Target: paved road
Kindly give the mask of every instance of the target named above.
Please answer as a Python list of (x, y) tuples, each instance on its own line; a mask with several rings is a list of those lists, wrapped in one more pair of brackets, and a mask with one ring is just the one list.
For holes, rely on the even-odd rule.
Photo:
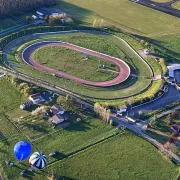
[[(54, 74), (57, 76), (58, 76), (78, 82), (82, 84), (85, 84), (93, 86), (106, 87), (115, 85), (119, 84), (123, 82), (129, 77), (130, 73), (130, 69), (128, 65), (123, 61), (120, 59), (94, 51), (84, 48), (68, 43), (64, 42), (54, 42), (48, 41), (46, 42), (42, 42), (31, 45), (25, 49), (25, 50), (22, 55), (25, 62), (33, 66), (38, 69)], [(76, 51), (77, 51), (91, 55), (100, 58), (105, 59), (115, 64), (119, 67), (120, 71), (118, 73), (117, 77), (111, 80), (102, 82), (96, 82), (88, 81), (60, 71), (44, 66), (38, 63), (34, 60), (32, 55), (34, 51), (40, 48), (46, 47), (50, 47), (51, 46), (60, 46), (75, 50)]]
[(180, 91), (178, 90), (173, 86), (169, 85), (169, 89), (167, 93), (165, 93), (162, 97), (155, 101), (147, 104), (145, 105), (139, 106), (135, 108), (133, 108), (130, 112), (132, 115), (133, 113), (135, 117), (138, 118), (138, 111), (149, 112), (151, 112), (152, 111), (168, 105), (174, 102), (176, 102), (180, 101)]

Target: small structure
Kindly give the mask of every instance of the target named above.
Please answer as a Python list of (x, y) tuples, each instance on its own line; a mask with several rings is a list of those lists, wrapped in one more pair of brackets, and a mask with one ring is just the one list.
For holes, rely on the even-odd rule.
[(175, 85), (175, 86), (179, 91), (180, 89), (180, 64), (173, 64), (169, 66), (168, 65), (169, 73), (169, 79), (171, 84), (174, 85)]
[(24, 104), (20, 105), (20, 109), (24, 110), (28, 108), (34, 104), (33, 101), (30, 100), (30, 101), (25, 102)]
[(144, 49), (144, 53), (145, 55), (149, 55), (150, 53), (149, 49)]
[(57, 124), (62, 123), (65, 119), (64, 112), (65, 114), (65, 109), (62, 107), (58, 105), (54, 105), (50, 108), (50, 112), (54, 115), (50, 118), (50, 120), (53, 124)]
[(65, 12), (58, 10), (60, 9), (50, 8), (41, 8), (37, 10), (36, 13), (38, 15), (39, 19), (43, 19), (47, 16), (53, 16), (54, 17), (60, 15), (58, 14), (62, 14)]
[(38, 17), (34, 15), (32, 15), (32, 17), (34, 20), (38, 19)]
[(37, 94), (30, 95), (29, 98), (32, 102), (33, 101), (34, 104), (37, 104), (44, 101), (44, 100), (41, 95), (41, 93), (35, 93)]
[(54, 115), (58, 114), (62, 114), (60, 115), (64, 114), (65, 110), (64, 108), (58, 105), (54, 105), (50, 108), (50, 112), (54, 114)]
[(65, 119), (64, 118), (61, 114), (58, 114), (54, 115), (51, 119), (52, 123), (54, 124), (58, 124), (64, 122)]
[(121, 114), (127, 112), (127, 107), (128, 106), (124, 105), (119, 107), (119, 111), (117, 111), (117, 116), (119, 115), (123, 115)]

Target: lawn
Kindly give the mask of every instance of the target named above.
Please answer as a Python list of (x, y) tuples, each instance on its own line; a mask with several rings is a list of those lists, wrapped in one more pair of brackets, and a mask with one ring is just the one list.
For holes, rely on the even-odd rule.
[(174, 8), (180, 10), (180, 2), (178, 1), (172, 4), (173, 9)]
[(20, 106), (22, 102), (24, 102), (26, 99), (27, 98), (23, 96), (13, 84), (12, 86), (12, 83), (5, 77), (1, 78), (0, 79), (0, 88), (1, 86), (0, 93), (0, 112), (3, 112), (14, 109)]
[[(58, 0), (58, 3), (55, 7), (66, 12), (71, 15), (75, 19), (79, 20), (85, 23), (93, 24), (94, 19), (103, 19), (104, 21), (129, 31), (141, 34), (154, 36), (155, 35), (178, 33), (180, 30), (180, 23), (179, 18), (177, 18), (159, 11), (146, 7), (140, 5), (126, 0), (110, 0), (112, 1), (106, 0), (92, 0), (94, 1), (84, 0), (83, 2), (80, 0), (63, 0), (65, 1)], [(103, 3), (103, 9), (101, 7)]]
[(162, 69), (159, 63), (153, 58), (146, 58), (146, 60), (148, 63), (152, 68), (154, 72), (154, 75), (161, 75), (162, 73)]
[(59, 40), (68, 42), (87, 48), (123, 59), (130, 67), (132, 73), (140, 76), (144, 76), (149, 79), (134, 79), (131, 77), (126, 81), (117, 86), (108, 88), (99, 88), (82, 85), (72, 81), (61, 78), (57, 78), (53, 76), (42, 71), (37, 70), (29, 66), (22, 63), (22, 62), (15, 59), (14, 55), (19, 47), (26, 42), (23, 39), (20, 40), (15, 43), (11, 44), (11, 52), (7, 51), (9, 60), (14, 67), (19, 71), (32, 76), (38, 77), (55, 84), (66, 89), (83, 95), (98, 98), (103, 98), (110, 99), (115, 98), (126, 97), (142, 91), (144, 88), (148, 87), (151, 82), (152, 73), (150, 67), (145, 63), (143, 59), (139, 56), (131, 49), (129, 45), (124, 42), (124, 41), (113, 36), (93, 33), (68, 33), (68, 35), (65, 33), (61, 34), (57, 33), (58, 34), (44, 35), (34, 35), (32, 39), (31, 35), (26, 37), (26, 41), (31, 40), (38, 40), (36, 39), (45, 40)]
[(130, 133), (126, 133), (126, 134), (115, 137), (108, 140), (74, 156), (64, 160), (58, 164), (56, 163), (48, 168), (48, 172), (50, 170), (64, 177), (74, 179), (84, 179), (88, 180), (95, 179), (104, 179), (108, 180), (113, 179), (113, 180), (118, 179), (139, 180), (141, 179), (156, 180), (176, 180), (178, 173), (176, 166), (167, 160), (163, 158), (161, 154), (150, 144), (144, 140)]
[[(114, 64), (103, 59), (97, 58), (93, 56), (88, 55), (88, 60), (83, 60), (82, 58), (83, 54), (81, 53), (67, 48), (55, 46), (51, 46), (53, 47), (47, 47), (41, 48), (37, 50), (33, 53), (33, 58), (39, 63), (43, 65), (72, 75), (76, 77), (91, 81), (105, 81), (113, 79), (117, 76), (117, 73), (111, 72), (107, 70), (111, 70), (118, 71), (118, 67)], [(98, 71), (99, 65), (102, 64), (105, 66), (105, 71)]]
[(0, 19), (0, 33), (2, 33), (6, 31), (10, 30), (16, 27), (20, 26), (22, 25), (18, 24), (20, 23), (11, 18), (3, 18), (5, 19)]

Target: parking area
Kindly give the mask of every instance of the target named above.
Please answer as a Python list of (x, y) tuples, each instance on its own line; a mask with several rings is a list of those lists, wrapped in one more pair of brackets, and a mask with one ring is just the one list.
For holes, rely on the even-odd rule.
[(180, 84), (180, 70), (175, 70), (174, 72), (174, 76), (176, 84)]

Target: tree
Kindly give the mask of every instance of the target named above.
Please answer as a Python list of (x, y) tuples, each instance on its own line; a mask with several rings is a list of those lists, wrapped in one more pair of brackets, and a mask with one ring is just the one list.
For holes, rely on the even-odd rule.
[(56, 103), (59, 104), (61, 104), (63, 99), (62, 96), (58, 96)]
[(168, 142), (164, 144), (164, 148), (167, 150), (172, 152), (176, 154), (177, 150), (177, 148), (175, 144), (173, 143)]
[(171, 125), (173, 124), (173, 119), (171, 114), (169, 114), (166, 119), (166, 121), (165, 119), (166, 124)]
[(176, 110), (171, 113), (171, 117), (174, 119), (178, 118), (180, 116), (180, 112), (179, 112)]
[(149, 124), (151, 128), (156, 128), (156, 116), (154, 115), (150, 120)]
[(99, 24), (100, 28), (103, 28), (105, 24), (105, 22), (102, 18)]
[(26, 16), (26, 21), (28, 25), (31, 21), (32, 19), (30, 16)]

